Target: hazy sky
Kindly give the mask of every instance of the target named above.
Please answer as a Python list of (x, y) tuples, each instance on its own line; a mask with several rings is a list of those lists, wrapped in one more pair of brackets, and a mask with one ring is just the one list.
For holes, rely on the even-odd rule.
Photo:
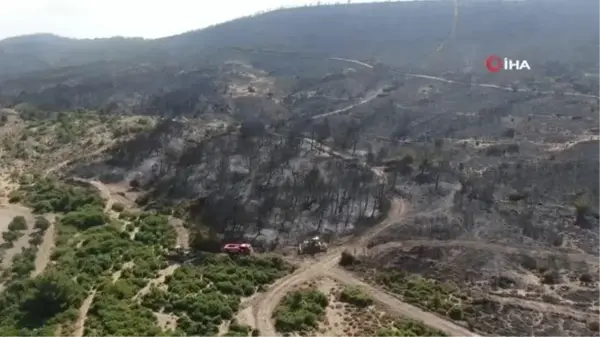
[[(317, 0), (0, 0), (0, 39), (12, 36), (37, 33), (52, 33), (63, 36), (81, 38), (121, 36), (139, 36), (149, 38), (161, 37), (180, 33), (218, 23), (265, 10), (274, 9), (281, 6), (289, 7), (317, 3)], [(336, 2), (324, 0), (320, 3)], [(352, 0), (353, 3), (367, 1)], [(342, 3), (347, 0), (337, 0)]]

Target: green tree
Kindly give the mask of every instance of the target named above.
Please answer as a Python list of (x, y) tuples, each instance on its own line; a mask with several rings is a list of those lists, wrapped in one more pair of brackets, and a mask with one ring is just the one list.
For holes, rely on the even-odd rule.
[(11, 244), (15, 241), (19, 239), (23, 234), (19, 232), (15, 231), (8, 231), (2, 233), (2, 237), (4, 241)]
[(26, 230), (27, 228), (27, 223), (26, 219), (22, 216), (18, 216), (14, 217), (10, 223), (9, 222), (8, 229), (11, 231), (17, 231)]
[(50, 273), (41, 275), (33, 280), (32, 289), (23, 303), (21, 308), (26, 312), (25, 321), (31, 326), (39, 326), (47, 320), (63, 312), (79, 303), (83, 296), (83, 290), (74, 280), (67, 276), (56, 273)]
[(45, 217), (39, 216), (35, 218), (34, 228), (43, 232), (44, 231), (45, 231), (49, 228), (50, 224), (50, 223)]

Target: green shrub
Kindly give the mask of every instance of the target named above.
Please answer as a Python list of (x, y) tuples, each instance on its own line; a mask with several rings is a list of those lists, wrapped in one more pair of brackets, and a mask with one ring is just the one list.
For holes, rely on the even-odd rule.
[(150, 214), (144, 213), (136, 220), (135, 225), (139, 230), (135, 237), (136, 241), (149, 245), (159, 245), (163, 247), (174, 247), (176, 242), (177, 235), (173, 227), (169, 225), (167, 216)]
[[(150, 292), (142, 297), (142, 305), (157, 312), (161, 307), (165, 313), (173, 313), (181, 317), (178, 321), (178, 328), (189, 335), (214, 335), (222, 321), (231, 319), (234, 313), (238, 311), (242, 296), (248, 296), (254, 293), (258, 286), (269, 283), (287, 273), (289, 267), (279, 258), (248, 256), (233, 259), (227, 256), (208, 254), (199, 255), (195, 265), (186, 265), (179, 268), (171, 275), (165, 278), (165, 283), (168, 287), (168, 292), (155, 288), (151, 288)], [(234, 324), (227, 336), (249, 336), (250, 330), (243, 327), (239, 327)], [(154, 216), (143, 215), (141, 222)]]
[[(460, 305), (469, 305), (473, 299), (461, 293), (456, 285), (437, 281), (416, 276), (408, 275), (404, 272), (395, 270), (380, 272), (376, 277), (376, 281), (390, 291), (397, 294), (401, 295), (404, 301), (432, 312), (438, 312), (445, 315), (449, 315), (455, 307), (460, 308)], [(453, 316), (459, 313), (453, 312)], [(462, 316), (466, 316), (463, 311)], [(461, 320), (467, 319), (462, 317)]]
[[(87, 318), (84, 333), (88, 335), (165, 335), (156, 324), (156, 318), (147, 306), (164, 307), (167, 313), (182, 307), (195, 320), (202, 317), (202, 323), (197, 323), (195, 333), (203, 335), (211, 335), (217, 332), (216, 320), (230, 319), (239, 304), (239, 297), (229, 298), (211, 287), (210, 294), (200, 294), (209, 282), (202, 279), (202, 273), (194, 273), (178, 286), (169, 287), (170, 291), (153, 303), (145, 296), (141, 305), (131, 299), (156, 275), (159, 268), (167, 266), (161, 245), (170, 237), (173, 230), (165, 219), (147, 215), (135, 223), (148, 238), (153, 238), (150, 245), (130, 239), (128, 233), (121, 232), (119, 228), (103, 225), (106, 218), (101, 208), (88, 204), (66, 213), (56, 224), (56, 247), (51, 256), (52, 263), (40, 277), (56, 271), (67, 280), (76, 285), (69, 288), (81, 291), (82, 296), (78, 296), (75, 301), (62, 301), (59, 309), (54, 310), (52, 302), (48, 302), (49, 314), (39, 313), (23, 303), (35, 298), (35, 284), (29, 280), (34, 264), (37, 247), (33, 246), (15, 257), (11, 270), (7, 270), (4, 276), (9, 291), (0, 293), (0, 335), (52, 335), (56, 330), (56, 325), (69, 326), (75, 322), (81, 302), (90, 289), (96, 288), (97, 292)], [(58, 297), (68, 296), (62, 286), (56, 288), (47, 284), (43, 289), (49, 296)], [(113, 283), (112, 276), (130, 261), (132, 267), (121, 270), (120, 279)], [(42, 231), (37, 231), (30, 236), (34, 246), (42, 237)], [(196, 283), (197, 287), (186, 287), (185, 283), (192, 280)], [(6, 235), (16, 237), (21, 233), (8, 231)], [(38, 220), (36, 227), (44, 228), (46, 223)], [(36, 299), (32, 304), (41, 305), (39, 311), (46, 308)], [(183, 292), (175, 297), (170, 290)], [(156, 292), (150, 292), (156, 297)]]
[(7, 231), (2, 233), (2, 237), (4, 241), (11, 244), (18, 240), (19, 238), (23, 236), (23, 233), (15, 231)]
[(34, 228), (43, 232), (44, 232), (49, 228), (50, 224), (50, 223), (45, 217), (39, 216), (35, 218), (34, 227)]
[(95, 208), (89, 207), (91, 208), (84, 208), (80, 210), (67, 213), (61, 220), (62, 225), (72, 226), (81, 230), (84, 230), (92, 227), (104, 225), (108, 219), (102, 210), (102, 209)]
[(296, 332), (303, 333), (307, 333), (317, 328), (319, 320), (323, 318), (328, 302), (327, 296), (317, 290), (305, 290), (291, 293), (285, 296), (282, 302), (273, 314), (277, 331), (287, 333)]
[[(76, 309), (83, 298), (83, 292), (80, 286), (74, 280), (59, 273), (47, 272), (33, 279), (29, 279), (27, 270), (27, 277), (9, 283), (6, 290), (0, 296), (0, 303), (4, 303), (0, 309), (0, 331), (4, 334), (11, 331), (19, 332), (23, 335), (51, 335), (56, 326), (44, 325), (48, 322), (57, 321), (63, 318), (73, 317), (73, 308), (76, 318), (77, 313)], [(23, 254), (28, 256), (23, 260), (31, 260), (30, 253)], [(22, 269), (20, 260), (18, 268)]]
[(12, 204), (17, 203), (19, 203), (23, 198), (23, 194), (17, 191), (13, 191), (9, 196), (9, 198), (8, 202)]
[(352, 304), (356, 306), (361, 308), (369, 306), (373, 304), (373, 299), (356, 287), (346, 287), (340, 294), (340, 301)]
[(39, 214), (52, 212), (65, 213), (75, 211), (88, 206), (94, 206), (103, 210), (105, 203), (96, 190), (92, 188), (68, 185), (68, 184), (47, 179), (43, 179), (29, 185), (21, 186), (19, 193), (23, 195), (23, 199), (27, 205), (33, 208), (34, 212)]
[(30, 238), (29, 243), (34, 246), (38, 246), (42, 244), (43, 242), (43, 234), (39, 232), (35, 232), (31, 234)]
[(239, 295), (242, 293), (241, 290), (232, 283), (228, 281), (223, 281), (225, 282), (219, 282), (215, 283), (215, 287), (221, 292), (225, 294), (235, 294)]
[(234, 322), (230, 324), (229, 329), (225, 336), (236, 336), (242, 337), (240, 336), (245, 336), (247, 337), (253, 329), (250, 327), (245, 325), (241, 325), (236, 322)]
[(28, 277), (35, 268), (35, 260), (37, 251), (37, 247), (31, 247), (29, 248), (23, 249), (20, 253), (14, 256), (11, 267), (11, 271), (14, 275), (12, 276), (19, 278), (24, 278)]
[(19, 231), (26, 230), (27, 228), (27, 222), (24, 216), (15, 216), (9, 224), (7, 228), (11, 231)]

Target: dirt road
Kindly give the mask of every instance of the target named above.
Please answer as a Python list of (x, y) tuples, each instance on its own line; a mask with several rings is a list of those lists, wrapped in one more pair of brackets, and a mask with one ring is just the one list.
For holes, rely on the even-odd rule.
[(151, 290), (152, 286), (157, 286), (165, 283), (166, 278), (174, 273), (179, 266), (178, 264), (173, 264), (164, 269), (160, 270), (157, 277), (151, 280), (134, 296), (133, 300), (137, 300), (145, 295)]
[[(78, 317), (74, 325), (73, 332), (73, 337), (83, 337), (85, 330), (85, 323), (87, 319), (88, 313), (94, 301), (95, 297), (97, 293), (97, 289), (92, 289), (84, 300), (79, 310)], [(125, 263), (122, 268), (112, 273), (112, 282), (114, 283), (120, 279), (123, 270), (131, 267), (130, 263)]]
[(278, 281), (265, 293), (258, 297), (253, 309), (253, 314), (255, 318), (256, 326), (263, 336), (278, 336), (272, 321), (272, 315), (277, 306), (286, 294), (297, 285), (299, 285), (324, 274), (323, 272), (335, 265), (342, 250), (338, 248), (332, 250), (325, 255), (321, 257), (314, 263), (301, 268), (294, 273)]
[(330, 277), (343, 284), (360, 287), (366, 293), (373, 298), (373, 300), (385, 306), (394, 314), (422, 322), (429, 326), (445, 332), (452, 336), (476, 336), (466, 328), (444, 319), (432, 313), (423, 310), (419, 308), (401, 301), (395, 297), (360, 280), (350, 273), (339, 268), (334, 268), (326, 272), (326, 276)]
[[(411, 78), (419, 78), (443, 82), (451, 84), (457, 84), (482, 87), (514, 92), (515, 90), (510, 87), (504, 87), (499, 85), (482, 83), (472, 83), (450, 80), (442, 77), (423, 74), (413, 74), (401, 72), (402, 71), (392, 70), (392, 72), (400, 76)], [(374, 66), (358, 60), (339, 57), (329, 57), (328, 60), (338, 61), (355, 64), (370, 69), (374, 69)], [(591, 98), (598, 99), (600, 96), (575, 92), (564, 92), (564, 96)], [(452, 31), (449, 37), (450, 39), (454, 35), (458, 17), (458, 10), (457, 1), (454, 1), (455, 5), (455, 12), (452, 27)], [(272, 53), (277, 53), (288, 56), (295, 53), (289, 52), (265, 51), (254, 49), (252, 51)], [(530, 89), (521, 88), (516, 90), (516, 92), (534, 92)], [(443, 48), (446, 42), (442, 42), (442, 44), (437, 48), (435, 53), (439, 53)], [(553, 91), (538, 92), (544, 94), (554, 94)], [(586, 72), (585, 76), (599, 76), (595, 74), (587, 74)]]
[(169, 220), (169, 222), (176, 232), (177, 235), (176, 246), (181, 248), (185, 250), (189, 249), (190, 237), (189, 231), (184, 225), (183, 221), (177, 218), (171, 217)]
[[(72, 178), (73, 180), (89, 184), (98, 190), (102, 198), (106, 200), (105, 212), (115, 218), (119, 218), (117, 214), (113, 214), (112, 205), (116, 203), (120, 203), (127, 206), (131, 209), (135, 206), (129, 199), (113, 192), (109, 187), (100, 181), (96, 180), (91, 180), (80, 178)], [(176, 245), (184, 249), (189, 249), (189, 233), (188, 229), (184, 227), (182, 220), (172, 217), (168, 221), (175, 230), (177, 234), (177, 238)]]
[(294, 273), (278, 281), (265, 293), (258, 297), (255, 303), (253, 312), (257, 326), (263, 336), (278, 336), (272, 321), (272, 315), (277, 306), (286, 294), (296, 286), (321, 276), (328, 276), (335, 279), (342, 284), (359, 286), (378, 302), (388, 307), (394, 312), (415, 320), (421, 321), (430, 326), (455, 336), (473, 336), (472, 332), (465, 328), (401, 301), (396, 298), (361, 281), (351, 274), (336, 267), (341, 251), (363, 249), (365, 244), (382, 231), (402, 218), (407, 209), (405, 202), (400, 199), (393, 199), (392, 206), (387, 218), (364, 235), (338, 247), (333, 248), (326, 254), (320, 257), (314, 262), (299, 269)]
[[(403, 200), (399, 198), (394, 198), (391, 202), (390, 209), (386, 218), (378, 225), (372, 228), (357, 240), (357, 248), (362, 248), (368, 244), (369, 242), (383, 231), (392, 225), (402, 220), (402, 219), (408, 210), (408, 203)], [(349, 244), (350, 248), (355, 245)]]
[(350, 110), (357, 106), (365, 104), (369, 102), (378, 97), (378, 95), (382, 93), (383, 89), (381, 88), (374, 92), (369, 95), (368, 95), (360, 101), (356, 103), (340, 109), (333, 111), (313, 116), (310, 118), (313, 120), (319, 119), (327, 117), (345, 112)]
[[(514, 92), (512, 91), (516, 91), (510, 87), (505, 87), (493, 84), (475, 83), (469, 83), (451, 80), (436, 76), (427, 75), (421, 74), (403, 74), (404, 76), (414, 78), (419, 78), (437, 81), (443, 82), (451, 84), (458, 84), (490, 88)], [(565, 92), (564, 95), (567, 96), (579, 97), (592, 98), (598, 99), (600, 96), (588, 94), (584, 94), (575, 92)], [(516, 90), (518, 92), (534, 92), (533, 90), (521, 88)], [(545, 91), (543, 92), (538, 92), (541, 94), (554, 94), (554, 91)]]
[(352, 63), (371, 69), (373, 69), (373, 66), (363, 62), (357, 60), (344, 58), (336, 57), (331, 57), (330, 60), (340, 61), (345, 62)]
[(73, 336), (78, 337), (82, 337), (84, 334), (85, 326), (85, 322), (87, 318), (87, 314), (93, 302), (96, 292), (95, 288), (85, 299), (80, 307), (77, 322), (76, 320)]
[(43, 176), (44, 178), (48, 176), (54, 172), (70, 164), (76, 160), (81, 160), (98, 155), (107, 150), (111, 147), (113, 146), (113, 142), (103, 146), (91, 152), (87, 153), (84, 155), (78, 157), (65, 160), (45, 170)]
[(113, 196), (110, 190), (102, 182), (93, 180), (88, 180), (76, 178), (75, 179), (89, 184), (98, 190), (101, 196), (106, 202), (104, 211), (106, 212), (104, 213), (109, 213), (112, 207), (112, 206), (115, 202), (113, 198)]
[(34, 264), (35, 268), (32, 273), (31, 277), (35, 277), (39, 275), (43, 272), (50, 262), (50, 258), (55, 245), (55, 228), (56, 216), (53, 214), (44, 216), (49, 220), (50, 224), (43, 236), (43, 241), (39, 247), (36, 256)]
[(125, 197), (113, 192), (107, 185), (98, 180), (87, 179), (76, 177), (74, 177), (69, 179), (69, 180), (80, 183), (86, 184), (94, 188), (98, 191), (100, 195), (106, 202), (104, 210), (105, 212), (113, 217), (117, 218), (118, 215), (112, 213), (112, 205), (116, 203), (122, 204), (131, 208), (134, 206), (132, 201)]
[[(479, 83), (469, 83), (451, 80), (441, 77), (422, 74), (409, 74), (394, 72), (406, 77), (413, 78), (419, 78), (443, 82), (451, 84), (456, 84), (476, 86), (480, 87), (497, 89), (501, 90), (514, 92), (515, 90), (510, 87), (505, 87), (493, 84)], [(357, 60), (337, 57), (331, 57), (328, 59), (356, 64), (371, 69), (375, 68), (371, 65)], [(564, 96), (581, 97), (598, 99), (600, 96), (575, 92), (564, 92)], [(515, 91), (518, 92), (534, 92), (530, 89), (520, 88)], [(538, 93), (542, 94), (554, 94), (554, 91), (545, 91)], [(444, 43), (438, 47), (438, 52), (444, 47)], [(453, 21), (453, 33), (457, 22)], [(456, 20), (458, 14), (455, 11), (455, 20)], [(455, 0), (455, 9), (456, 11), (456, 2)], [(314, 116), (320, 118), (319, 116)]]

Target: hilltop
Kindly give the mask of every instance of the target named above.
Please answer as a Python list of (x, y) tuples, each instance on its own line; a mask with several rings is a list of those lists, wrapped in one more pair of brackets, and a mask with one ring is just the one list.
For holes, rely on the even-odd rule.
[[(471, 66), (475, 72), (485, 56), (501, 52), (516, 58), (528, 57), (540, 65), (548, 61), (571, 61), (580, 53), (597, 53), (597, 3), (586, 1), (535, 0), (516, 2), (488, 1), (461, 1), (456, 12), (452, 1), (424, 1), (315, 6), (279, 10), (235, 20), (203, 29), (165, 38), (150, 40), (131, 38), (88, 39), (78, 40), (43, 34), (6, 39), (0, 42), (0, 62), (4, 67), (1, 76), (58, 67), (91, 64), (103, 61), (153, 61), (190, 65), (213, 61), (224, 56), (232, 55), (228, 49), (235, 47), (294, 52), (322, 57), (340, 55), (354, 59), (375, 59), (388, 64), (421, 67), (426, 56), (432, 57), (426, 66), (431, 70), (456, 70)], [(553, 43), (538, 45), (532, 43), (552, 36)], [(454, 38), (459, 37), (436, 53), (438, 46)], [(577, 64), (578, 67), (597, 67), (594, 60), (586, 64)], [(271, 67), (280, 63), (264, 59), (264, 55), (259, 57)], [(567, 21), (570, 25), (555, 25)]]

